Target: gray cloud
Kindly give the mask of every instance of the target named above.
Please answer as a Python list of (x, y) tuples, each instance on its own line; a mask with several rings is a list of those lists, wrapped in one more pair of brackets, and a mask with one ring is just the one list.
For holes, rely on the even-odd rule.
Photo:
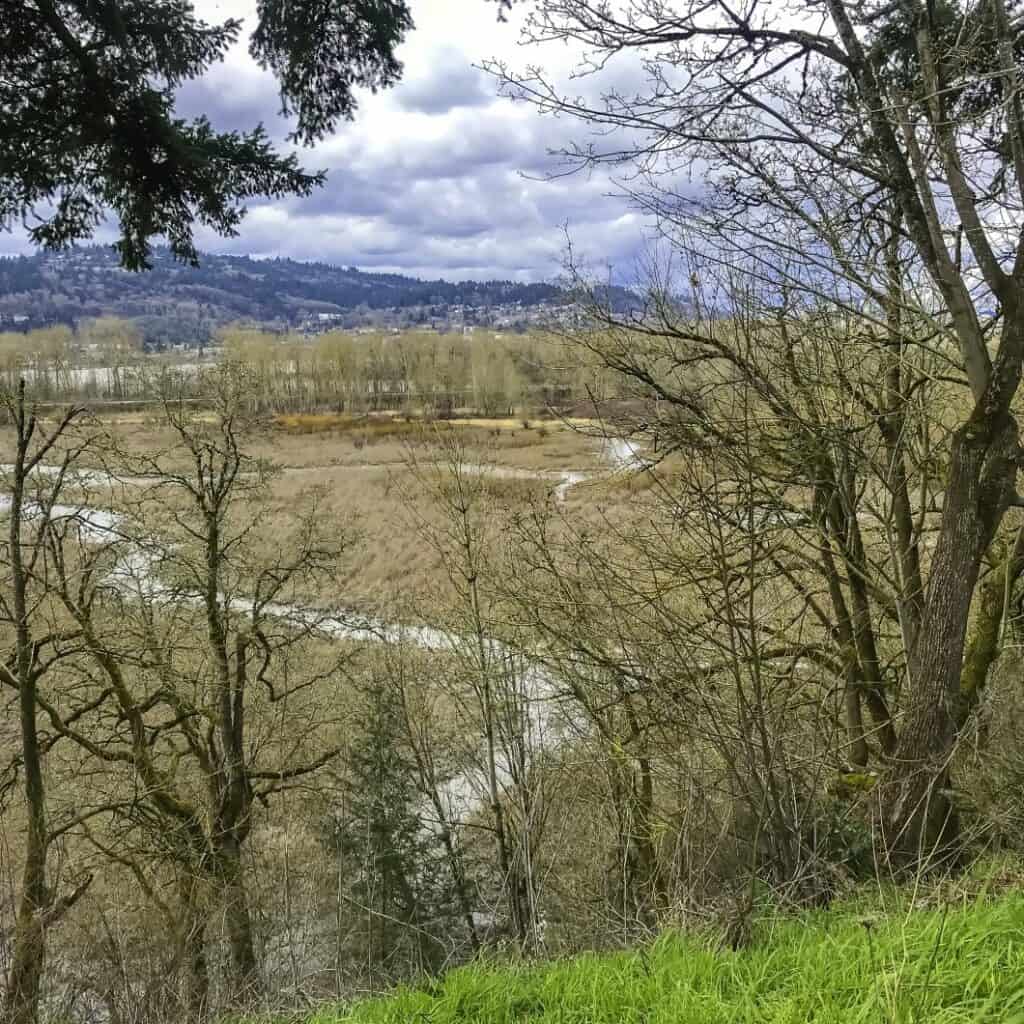
[(248, 129), (262, 123), (273, 138), (282, 138), (287, 134), (288, 124), (279, 116), (280, 102), (278, 91), (273, 77), (252, 65), (247, 74), (233, 67), (217, 66), (201, 79), (186, 82), (179, 90), (176, 99), (176, 111), (181, 117), (194, 118), (204, 114), (218, 130)]
[[(494, 54), (516, 63), (565, 59), (565, 54), (519, 52), (516, 25), (498, 25), (492, 7), (479, 0), (459, 5), (459, 17), (452, 17), (452, 0), (413, 0), (417, 28), (400, 51), (406, 69), (401, 83), (389, 93), (363, 97), (356, 119), (313, 150), (299, 154), (307, 167), (327, 170), (327, 185), (309, 198), (254, 203), (237, 239), (202, 239), (220, 251), (249, 252), (329, 261), (425, 276), (508, 277), (525, 280), (549, 279), (559, 274), (567, 227), (577, 247), (597, 264), (632, 262), (643, 241), (643, 224), (620, 199), (609, 198), (610, 184), (602, 174), (543, 180), (563, 168), (549, 152), (563, 147), (580, 127), (552, 118), (540, 118), (527, 105), (497, 98), (495, 80), (473, 65)], [(238, 52), (182, 96), (183, 109), (206, 112), (217, 126), (236, 127), (261, 119), (275, 138), (285, 137), (274, 81)], [(633, 88), (636, 72), (626, 65), (615, 73), (623, 91)], [(232, 0), (240, 14), (247, 0)]]
[[(619, 199), (609, 198), (610, 182), (602, 173), (539, 181), (560, 168), (550, 153), (580, 134), (580, 125), (536, 115), (527, 105), (496, 98), (493, 80), (471, 65), (496, 52), (517, 64), (547, 61), (549, 53), (516, 53), (514, 26), (498, 26), (493, 7), (478, 0), (459, 2), (459, 17), (452, 17), (453, 0), (415, 0), (414, 11), (418, 26), (400, 52), (406, 68), (403, 81), (389, 93), (363, 96), (357, 118), (312, 150), (298, 152), (305, 167), (328, 170), (327, 186), (305, 199), (253, 202), (237, 237), (225, 240), (201, 228), (196, 234), (202, 249), (323, 261), (428, 277), (551, 279), (559, 273), (567, 226), (577, 249), (595, 265), (631, 266), (644, 242), (642, 221)], [(220, 129), (246, 129), (262, 122), (271, 136), (283, 145), (289, 126), (279, 115), (279, 98), (273, 77), (256, 67), (240, 44), (202, 80), (185, 85), (179, 92), (178, 109), (183, 116), (205, 115)], [(211, 18), (247, 13), (251, 0), (197, 0), (196, 7)], [(631, 87), (636, 72), (625, 67), (620, 80)], [(15, 236), (3, 248), (25, 249), (24, 239)], [(107, 225), (97, 238), (107, 239), (113, 230)]]
[(443, 114), (458, 107), (477, 107), (487, 105), (493, 100), (495, 89), (489, 77), (469, 64), (464, 53), (454, 47), (443, 46), (431, 54), (431, 66), (425, 74), (403, 82), (395, 89), (394, 97), (397, 105), (404, 110), (429, 114)]

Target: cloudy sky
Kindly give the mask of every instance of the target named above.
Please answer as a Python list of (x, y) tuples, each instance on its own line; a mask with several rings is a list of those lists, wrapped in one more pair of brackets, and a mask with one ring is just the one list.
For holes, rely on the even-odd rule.
[[(406, 67), (402, 82), (391, 91), (363, 97), (355, 122), (301, 157), (307, 167), (328, 170), (327, 186), (308, 199), (253, 205), (238, 239), (201, 238), (204, 248), (322, 260), (431, 277), (545, 279), (557, 274), (567, 226), (574, 242), (592, 263), (631, 263), (641, 235), (641, 222), (620, 202), (610, 197), (607, 179), (591, 176), (542, 180), (553, 167), (547, 150), (567, 140), (570, 126), (497, 96), (494, 80), (472, 66), (489, 57), (503, 57), (518, 66), (541, 62), (559, 75), (570, 70), (573, 57), (564, 47), (525, 48), (519, 45), (521, 14), (515, 11), (506, 24), (497, 22), (495, 4), (476, 0), (413, 0), (415, 27), (399, 53)], [(278, 101), (274, 79), (254, 65), (242, 45), (204, 80), (191, 84), (180, 98), (183, 113), (205, 112), (218, 127), (239, 127), (263, 121), (274, 135), (284, 135), (287, 126), (277, 118)], [(236, 16), (255, 22), (249, 0), (197, 0), (196, 9), (210, 20)]]
[[(327, 186), (307, 199), (253, 203), (237, 239), (223, 239), (202, 230), (198, 236), (200, 249), (330, 262), (427, 277), (547, 280), (557, 275), (568, 229), (575, 248), (591, 266), (630, 267), (642, 243), (643, 222), (619, 200), (610, 197), (605, 177), (578, 175), (543, 181), (555, 165), (547, 152), (581, 131), (567, 122), (540, 117), (532, 108), (497, 97), (494, 81), (472, 65), (492, 56), (506, 59), (513, 65), (541, 64), (563, 78), (575, 59), (563, 45), (528, 49), (518, 44), (522, 14), (514, 10), (507, 23), (496, 21), (496, 5), (479, 0), (412, 0), (416, 28), (399, 51), (406, 68), (402, 82), (390, 92), (363, 96), (355, 122), (300, 157), (307, 168), (328, 170)], [(279, 103), (274, 78), (254, 65), (243, 42), (202, 80), (188, 84), (180, 94), (179, 111), (185, 115), (206, 114), (218, 128), (245, 128), (262, 121), (272, 136), (283, 140), (289, 126), (277, 116)], [(256, 20), (251, 0), (194, 0), (198, 13), (209, 21), (241, 16), (250, 30)], [(105, 229), (96, 240), (109, 240), (113, 232)]]

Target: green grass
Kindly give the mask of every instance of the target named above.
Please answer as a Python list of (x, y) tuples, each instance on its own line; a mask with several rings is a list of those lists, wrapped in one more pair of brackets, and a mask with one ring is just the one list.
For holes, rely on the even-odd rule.
[(402, 989), (390, 996), (323, 1011), (312, 1018), (313, 1024), (574, 1024), (859, 1024), (962, 1024), (969, 1022), (1024, 1022), (1024, 896), (1012, 895), (995, 901), (869, 917), (855, 910), (818, 912), (801, 917), (762, 921), (753, 944), (741, 952), (722, 951), (697, 939), (668, 935), (643, 952), (582, 956), (568, 961), (514, 967), (472, 966), (454, 971), (425, 989)]

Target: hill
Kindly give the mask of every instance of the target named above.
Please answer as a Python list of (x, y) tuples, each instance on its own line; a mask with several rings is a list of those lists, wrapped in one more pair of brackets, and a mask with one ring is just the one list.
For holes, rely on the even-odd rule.
[(601, 956), (590, 955), (559, 963), (500, 968), (480, 964), (453, 971), (440, 983), (313, 1016), (310, 1024), (393, 1024), (419, 1020), (442, 1024), (498, 1024), (558, 1022), (680, 1024), (745, 1021), (760, 1024), (899, 1022), (1010, 1024), (1024, 1020), (1024, 899), (1016, 895), (994, 902), (910, 910), (909, 900), (891, 907), (887, 916), (863, 913), (863, 908), (812, 912), (806, 916), (762, 922), (748, 948), (736, 952), (679, 936), (662, 938), (648, 950)]
[[(541, 320), (553, 307), (569, 305), (569, 294), (554, 284), (501, 281), (427, 281), (395, 274), (371, 273), (354, 268), (282, 259), (257, 260), (244, 256), (203, 254), (199, 268), (175, 262), (166, 248), (155, 251), (152, 270), (139, 274), (123, 271), (110, 247), (95, 246), (0, 260), (0, 324), (21, 329), (103, 315), (121, 316), (140, 321), (147, 342), (157, 347), (167, 340), (204, 341), (214, 326), (239, 319), (280, 327), (358, 326), (365, 324), (396, 326), (459, 326), (483, 324), (512, 328)], [(629, 293), (617, 288), (611, 293), (620, 303)]]

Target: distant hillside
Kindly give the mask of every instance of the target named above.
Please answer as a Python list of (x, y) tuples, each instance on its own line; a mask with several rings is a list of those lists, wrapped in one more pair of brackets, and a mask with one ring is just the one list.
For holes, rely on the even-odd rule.
[(97, 246), (77, 248), (67, 253), (0, 259), (0, 322), (22, 328), (103, 315), (116, 315), (140, 320), (148, 341), (159, 344), (163, 339), (198, 340), (219, 324), (241, 319), (283, 326), (328, 322), (351, 327), (365, 322), (394, 324), (493, 323), (536, 319), (526, 314), (570, 302), (566, 292), (551, 284), (522, 284), (509, 281), (425, 281), (399, 275), (372, 273), (320, 263), (304, 263), (286, 259), (257, 260), (242, 256), (204, 254), (197, 269), (175, 262), (166, 250), (156, 251), (151, 271), (138, 274), (122, 271), (111, 248)]

